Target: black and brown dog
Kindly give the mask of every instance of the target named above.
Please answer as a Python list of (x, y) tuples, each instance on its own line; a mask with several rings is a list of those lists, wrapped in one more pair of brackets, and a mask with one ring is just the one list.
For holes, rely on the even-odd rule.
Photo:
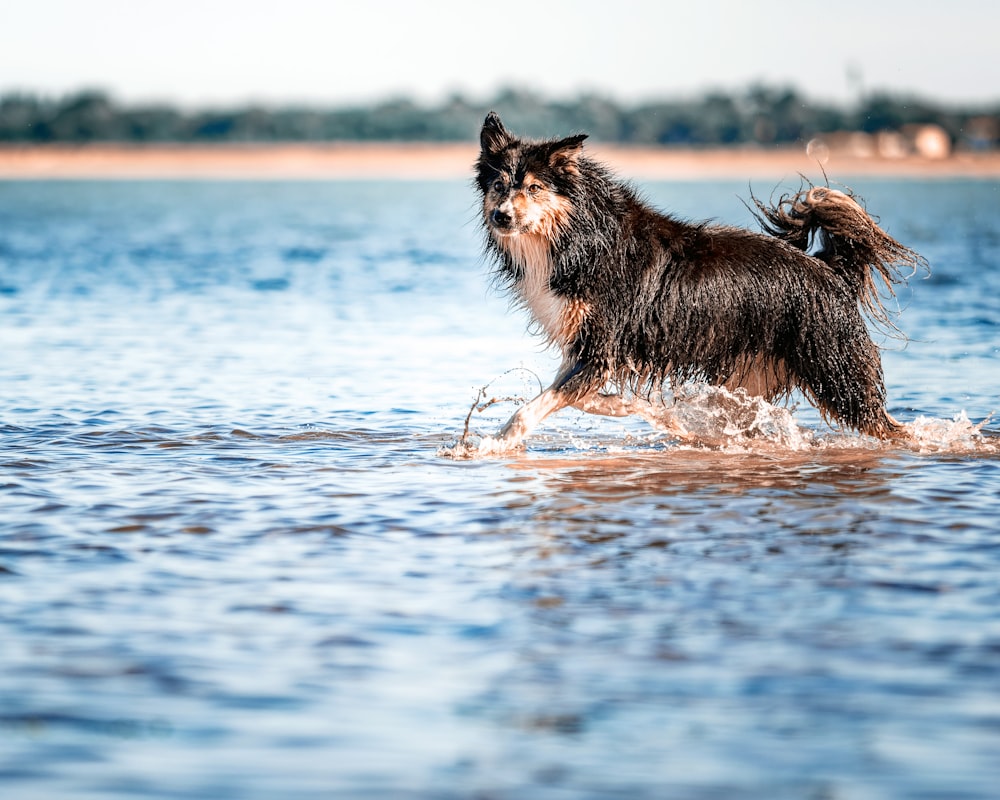
[(849, 193), (812, 186), (769, 207), (755, 200), (764, 233), (710, 223), (692, 224), (652, 209), (635, 191), (582, 152), (585, 135), (545, 141), (524, 140), (507, 131), (496, 113), (489, 113), (481, 130), (481, 152), (476, 166), (487, 252), (495, 259), (496, 279), (530, 314), (540, 331), (562, 351), (562, 364), (552, 385), (517, 411), (491, 443), (501, 449), (517, 446), (542, 419), (567, 405), (600, 414), (624, 415), (635, 411), (635, 403), (669, 381), (673, 387), (695, 380), (775, 401), (799, 389), (829, 421), (884, 440), (899, 435), (900, 425), (887, 413), (880, 354), (867, 329), (866, 316), (888, 323), (877, 289), (900, 281), (899, 267), (922, 265), (922, 258), (887, 235)]

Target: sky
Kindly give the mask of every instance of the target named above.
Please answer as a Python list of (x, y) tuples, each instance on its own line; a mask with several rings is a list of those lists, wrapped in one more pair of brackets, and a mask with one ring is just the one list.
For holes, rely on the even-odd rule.
[(458, 92), (473, 100), (486, 100), (502, 87), (516, 87), (559, 99), (589, 91), (625, 102), (691, 96), (707, 90), (737, 90), (756, 82), (795, 87), (816, 100), (850, 102), (866, 91), (884, 90), (952, 104), (1000, 101), (1000, 4), (993, 0), (798, 0), (687, 0), (683, 1), (593, 0), (426, 0), (354, 0), (170, 0), (4, 0), (0, 10), (0, 93), (22, 90), (53, 97), (84, 89), (102, 89), (124, 103), (167, 102), (189, 107), (253, 103), (331, 106), (405, 97), (432, 103)]

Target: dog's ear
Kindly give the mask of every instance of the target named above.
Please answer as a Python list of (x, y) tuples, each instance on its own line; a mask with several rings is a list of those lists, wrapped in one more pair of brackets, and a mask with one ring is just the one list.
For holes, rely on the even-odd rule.
[(588, 134), (577, 134), (552, 143), (549, 152), (549, 164), (551, 168), (573, 170), (577, 159), (582, 152), (584, 140), (588, 138)]
[(499, 153), (512, 142), (513, 138), (503, 125), (498, 115), (494, 111), (490, 111), (486, 118), (482, 127), (480, 137), (481, 145), (483, 153), (494, 155)]

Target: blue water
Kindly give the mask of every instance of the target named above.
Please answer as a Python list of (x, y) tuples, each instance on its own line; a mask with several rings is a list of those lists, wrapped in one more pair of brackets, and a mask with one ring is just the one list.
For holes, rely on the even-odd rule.
[[(555, 358), (524, 332), (525, 320), (487, 290), (472, 192), (462, 183), (0, 182), (0, 795), (12, 798), (815, 798), (996, 798), (1000, 781), (1000, 465), (996, 422), (981, 424), (1000, 404), (1000, 182), (852, 181), (892, 234), (928, 257), (933, 271), (900, 294), (907, 344), (887, 339), (884, 359), (891, 413), (912, 428), (909, 444), (890, 446), (825, 428), (808, 405), (766, 412), (802, 435), (793, 445), (776, 433), (683, 447), (644, 423), (561, 414), (547, 421), (521, 454), (469, 460), (446, 458), (482, 385), (499, 395), (529, 395), (551, 375)], [(648, 184), (647, 196), (684, 216), (747, 224), (746, 182)], [(488, 435), (516, 406), (503, 402), (471, 418), (472, 431)]]

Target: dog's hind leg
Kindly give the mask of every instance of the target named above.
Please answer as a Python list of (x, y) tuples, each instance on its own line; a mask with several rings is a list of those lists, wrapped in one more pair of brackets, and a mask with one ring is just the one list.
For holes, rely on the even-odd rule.
[(662, 431), (681, 439), (689, 438), (689, 433), (670, 408), (662, 402), (653, 402), (641, 397), (626, 398), (619, 394), (608, 394), (593, 392), (572, 403), (572, 407), (586, 413), (612, 417), (638, 416)]
[(885, 409), (885, 392), (881, 366), (876, 345), (866, 338), (862, 329), (854, 337), (837, 337), (832, 325), (826, 329), (826, 338), (821, 346), (812, 346), (809, 353), (797, 366), (800, 379), (799, 386), (816, 405), (827, 420), (852, 428), (866, 435), (885, 440), (899, 438), (903, 432), (902, 426)]
[(571, 403), (572, 407), (583, 412), (602, 416), (617, 417), (625, 417), (637, 413), (636, 404), (648, 402), (636, 398), (630, 401), (619, 394), (606, 394), (599, 392), (593, 392)]

